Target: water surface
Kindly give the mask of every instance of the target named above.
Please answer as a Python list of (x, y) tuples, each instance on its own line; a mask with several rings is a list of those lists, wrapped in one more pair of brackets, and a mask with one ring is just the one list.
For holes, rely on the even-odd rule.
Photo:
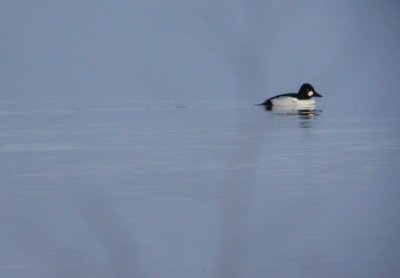
[(387, 114), (366, 114), (336, 109), (321, 102), (313, 113), (290, 111), (267, 111), (249, 102), (219, 101), (178, 102), (168, 101), (155, 102), (126, 99), (112, 102), (58, 102), (37, 100), (28, 105), (20, 102), (2, 102), (0, 118), (1, 210), (0, 271), (1, 277), (51, 277), (63, 275), (78, 277), (96, 276), (165, 277), (394, 277), (400, 274), (398, 263), (400, 249), (398, 212), (399, 208), (400, 118)]

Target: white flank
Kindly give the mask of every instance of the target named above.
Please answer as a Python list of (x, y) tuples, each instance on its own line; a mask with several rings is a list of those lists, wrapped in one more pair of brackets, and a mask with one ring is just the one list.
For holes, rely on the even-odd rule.
[(303, 107), (307, 107), (314, 106), (315, 102), (316, 101), (312, 99), (304, 100), (299, 100), (295, 98), (291, 97), (280, 97), (271, 100), (273, 106), (290, 106)]

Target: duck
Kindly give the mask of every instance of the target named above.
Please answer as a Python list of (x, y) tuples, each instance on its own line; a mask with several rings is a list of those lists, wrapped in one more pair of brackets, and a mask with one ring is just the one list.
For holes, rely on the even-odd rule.
[(270, 108), (278, 106), (281, 107), (307, 107), (314, 106), (315, 102), (314, 97), (322, 97), (322, 95), (317, 92), (312, 85), (308, 83), (304, 83), (299, 89), (298, 93), (290, 93), (282, 94), (272, 97), (257, 105), (263, 105), (267, 108), (271, 109)]

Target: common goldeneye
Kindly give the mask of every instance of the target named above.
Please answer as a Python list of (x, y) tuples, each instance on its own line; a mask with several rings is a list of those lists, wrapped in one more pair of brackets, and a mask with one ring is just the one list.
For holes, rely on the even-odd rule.
[(278, 95), (268, 99), (263, 103), (257, 105), (263, 105), (267, 107), (265, 108), (270, 108), (274, 106), (299, 107), (303, 107), (312, 106), (316, 103), (313, 97), (321, 97), (323, 96), (316, 92), (312, 85), (305, 83), (300, 88), (297, 94), (295, 93), (289, 93)]

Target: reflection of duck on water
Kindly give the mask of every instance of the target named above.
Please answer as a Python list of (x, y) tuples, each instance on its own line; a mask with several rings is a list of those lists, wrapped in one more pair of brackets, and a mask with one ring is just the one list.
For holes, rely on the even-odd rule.
[(299, 120), (299, 124), (301, 128), (308, 128), (312, 127), (311, 123), (314, 121), (312, 120), (317, 118), (322, 112), (322, 110), (317, 110), (314, 105), (310, 105), (308, 108), (303, 107), (277, 106), (270, 107), (264, 106), (265, 110), (274, 114), (279, 115), (289, 115), (289, 116), (293, 115), (297, 116)]
[(264, 105), (267, 110), (270, 110), (272, 107), (277, 108), (277, 107), (286, 109), (290, 107), (296, 109), (297, 112), (301, 109), (314, 109), (315, 101), (312, 97), (321, 97), (323, 96), (316, 92), (312, 85), (306, 83), (302, 85), (297, 94), (295, 93), (290, 93), (278, 95), (274, 97), (268, 99), (263, 103), (257, 105)]
[(305, 106), (301, 107), (297, 106), (298, 107), (282, 106), (271, 106), (273, 107), (264, 106), (265, 110), (273, 112), (274, 114), (285, 115), (297, 115), (302, 119), (309, 119), (315, 116), (317, 116), (323, 111), (315, 109), (315, 105), (308, 105), (310, 106)]

